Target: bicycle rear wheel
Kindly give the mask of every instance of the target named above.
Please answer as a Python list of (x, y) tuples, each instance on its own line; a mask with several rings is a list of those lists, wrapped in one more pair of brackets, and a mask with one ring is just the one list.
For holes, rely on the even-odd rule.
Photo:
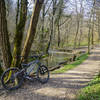
[(39, 82), (43, 83), (43, 84), (48, 82), (49, 78), (49, 72), (48, 68), (44, 65), (43, 65), (39, 67), (37, 71), (37, 78)]
[(17, 75), (17, 74), (19, 71), (19, 69), (15, 68), (10, 68), (4, 72), (1, 77), (1, 82), (4, 88), (8, 90), (12, 90), (17, 89), (22, 85), (23, 79), (20, 75)]

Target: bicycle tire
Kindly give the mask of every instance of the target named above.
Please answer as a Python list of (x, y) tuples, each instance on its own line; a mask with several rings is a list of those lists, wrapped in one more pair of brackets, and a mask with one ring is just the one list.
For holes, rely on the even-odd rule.
[[(5, 81), (4, 83), (5, 80), (4, 79), (7, 73), (15, 71), (17, 72), (21, 71), (17, 68), (10, 68), (8, 69), (2, 74), (1, 79), (2, 86), (7, 90), (13, 90), (17, 89), (22, 85), (23, 81), (23, 77), (16, 77), (17, 81), (18, 79), (18, 84), (15, 86), (11, 87), (6, 85)], [(8, 82), (12, 80), (8, 79)], [(12, 73), (12, 75), (13, 75), (13, 74)], [(10, 78), (11, 78), (11, 77), (10, 76)], [(15, 78), (14, 77), (14, 79), (15, 79)], [(13, 81), (14, 81), (14, 80), (13, 79)]]
[[(39, 67), (38, 66), (37, 73), (37, 78), (39, 82), (43, 84), (48, 82), (49, 78), (50, 77), (48, 68), (44, 65), (43, 65)], [(43, 80), (40, 76), (40, 73), (42, 75), (46, 74), (47, 72), (47, 77), (44, 79)]]

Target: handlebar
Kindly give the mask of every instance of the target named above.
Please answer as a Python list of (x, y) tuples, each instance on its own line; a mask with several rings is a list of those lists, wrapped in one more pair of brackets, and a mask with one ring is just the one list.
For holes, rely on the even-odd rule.
[(40, 55), (29, 56), (29, 58), (41, 59), (41, 58), (43, 55), (42, 54)]

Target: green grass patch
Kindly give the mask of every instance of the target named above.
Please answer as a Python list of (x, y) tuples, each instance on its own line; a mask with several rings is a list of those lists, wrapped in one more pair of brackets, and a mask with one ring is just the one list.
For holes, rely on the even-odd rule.
[(78, 65), (79, 65), (85, 60), (88, 58), (88, 54), (86, 54), (88, 53), (84, 54), (77, 58), (76, 61), (71, 64), (66, 65), (63, 67), (59, 69), (52, 72), (52, 73), (56, 74), (57, 73), (63, 73), (70, 69), (71, 69), (77, 66)]
[(82, 89), (78, 95), (77, 100), (100, 100), (100, 77), (96, 77), (95, 79), (90, 82), (88, 86)]

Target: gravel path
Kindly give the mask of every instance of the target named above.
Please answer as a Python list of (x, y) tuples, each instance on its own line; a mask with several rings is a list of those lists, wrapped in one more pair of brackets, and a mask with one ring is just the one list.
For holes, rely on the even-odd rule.
[(71, 70), (70, 70), (63, 74), (55, 74), (51, 75), (51, 77), (48, 83), (43, 85), (42, 85), (36, 81), (32, 82), (28, 82), (24, 83), (22, 87), (20, 89), (13, 91), (5, 91), (1, 86), (0, 91), (0, 100), (74, 100), (77, 93), (77, 91), (86, 86), (91, 79), (95, 76), (100, 68), (100, 48), (96, 48), (96, 49), (92, 51), (92, 53), (86, 61), (77, 67)]

